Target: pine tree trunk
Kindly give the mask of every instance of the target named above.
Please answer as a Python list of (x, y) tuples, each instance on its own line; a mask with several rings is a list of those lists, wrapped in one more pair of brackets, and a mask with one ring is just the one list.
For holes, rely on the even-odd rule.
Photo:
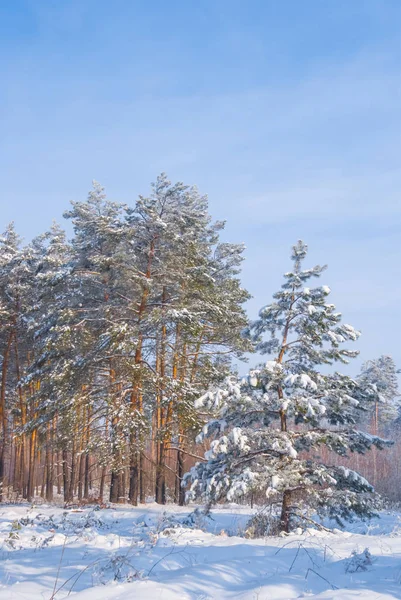
[(19, 489), (21, 494), (23, 498), (26, 498), (27, 491), (26, 468), (26, 437), (24, 434), (24, 438), (21, 445), (19, 460), (20, 461), (18, 473), (19, 473)]
[(280, 521), (280, 531), (287, 533), (289, 533), (290, 529), (291, 504), (292, 493), (290, 490), (287, 490), (283, 493), (282, 506)]
[[(118, 503), (121, 495), (121, 454), (117, 442), (119, 433), (118, 428), (119, 419), (117, 415), (113, 415), (111, 422), (112, 457), (112, 464), (109, 496), (110, 502)], [(110, 359), (110, 382), (113, 389), (115, 389), (115, 371)], [(118, 386), (117, 386), (116, 392), (120, 391)], [(106, 422), (106, 429), (107, 427), (107, 420)]]
[[(377, 456), (378, 452), (376, 447), (373, 447), (372, 450), (373, 470), (373, 474), (372, 481), (373, 487), (376, 487), (378, 479), (377, 474), (378, 471), (377, 466)], [(374, 419), (373, 430), (373, 434), (377, 436), (378, 434), (378, 429), (379, 407), (378, 402), (376, 399), (375, 404)]]
[(30, 439), (29, 466), (28, 475), (28, 481), (27, 498), (30, 503), (34, 499), (35, 487), (36, 465), (36, 444), (37, 434), (35, 429), (31, 434)]
[(83, 486), (84, 472), (84, 468), (85, 458), (83, 453), (81, 452), (80, 458), (79, 461), (79, 467), (78, 488), (78, 492), (77, 497), (78, 495), (78, 500), (80, 503), (83, 497)]
[[(156, 472), (155, 499), (156, 503), (162, 504), (166, 504), (166, 492), (165, 469), (166, 452), (165, 443), (166, 434), (165, 427), (166, 423), (165, 410), (163, 406), (165, 380), (166, 360), (166, 352), (167, 330), (165, 322), (163, 321), (161, 334), (159, 368), (161, 382), (158, 397), (158, 417), (157, 421), (158, 427), (157, 461)], [(167, 291), (164, 286), (162, 296), (162, 312), (164, 314), (167, 297)]]
[(52, 441), (52, 437), (51, 424), (49, 423), (47, 427), (47, 435), (46, 458), (46, 499), (49, 503), (53, 501), (54, 469), (53, 460)]
[(4, 440), (0, 451), (0, 503), (3, 499), (4, 493), (4, 486), (5, 480), (4, 482), (5, 468), (5, 459), (4, 455), (5, 453)]
[(26, 462), (26, 450), (27, 448), (26, 443), (26, 439), (25, 441), (23, 450), (25, 451), (21, 454), (21, 464), (20, 468), (21, 476), (21, 484), (22, 496), (25, 500), (27, 497), (27, 483)]
[(178, 449), (177, 454), (176, 466), (175, 491), (175, 502), (180, 506), (184, 506), (185, 502), (185, 491), (181, 484), (183, 479), (184, 471), (184, 457), (182, 452)]
[(58, 450), (56, 454), (57, 470), (57, 494), (60, 495), (61, 495), (61, 477), (62, 477), (60, 461), (60, 453)]
[(125, 470), (121, 469), (118, 478), (118, 503), (124, 503), (125, 501)]
[(102, 504), (104, 500), (104, 499), (105, 477), (106, 479), (106, 468), (104, 465), (101, 470), (100, 484), (99, 491), (99, 499)]
[(144, 457), (143, 452), (140, 452), (139, 459), (139, 501), (141, 504), (145, 504), (146, 502), (145, 486), (144, 477)]
[(119, 481), (118, 472), (117, 474), (114, 470), (111, 472), (110, 493), (110, 502), (115, 503), (119, 502), (118, 501), (119, 495)]
[(90, 459), (89, 452), (86, 452), (84, 466), (85, 466), (84, 473), (84, 497), (85, 499), (89, 499), (89, 481), (90, 463)]
[(20, 472), (21, 460), (21, 444), (15, 444), (14, 457), (13, 481), (13, 491), (21, 494), (21, 476)]
[(69, 490), (68, 494), (70, 501), (72, 501), (74, 497), (75, 476), (76, 470), (76, 460), (75, 441), (74, 439), (72, 443), (71, 456), (71, 468), (69, 486)]
[[(43, 498), (45, 497), (46, 482), (47, 476), (47, 468), (46, 459), (44, 465), (43, 463), (43, 468), (41, 482), (41, 486), (40, 497)], [(38, 468), (40, 468), (41, 464), (41, 457), (42, 453), (38, 450), (38, 456), (37, 460), (38, 464)]]
[(68, 480), (69, 482), (68, 473), (68, 454), (67, 449), (63, 449), (62, 452), (62, 459), (63, 481), (63, 486), (64, 502), (69, 502), (70, 500), (69, 491), (69, 487)]
[(84, 487), (84, 498), (87, 499), (89, 498), (89, 483), (90, 461), (89, 449), (90, 439), (90, 419), (91, 415), (90, 408), (88, 406), (87, 415), (86, 442), (85, 464)]
[(129, 499), (132, 505), (137, 506), (138, 502), (139, 480), (138, 457), (138, 453), (133, 447), (133, 441), (131, 440), (131, 448), (130, 471)]
[(158, 460), (156, 468), (156, 474), (155, 499), (156, 503), (161, 504), (166, 504), (166, 492), (165, 469), (165, 445), (163, 440), (158, 443)]

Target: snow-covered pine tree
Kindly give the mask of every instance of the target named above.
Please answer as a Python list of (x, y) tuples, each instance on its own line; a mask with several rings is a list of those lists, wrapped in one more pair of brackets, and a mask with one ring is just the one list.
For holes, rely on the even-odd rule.
[[(240, 335), (247, 320), (242, 305), (248, 297), (237, 276), (243, 250), (242, 245), (219, 243), (219, 233), (224, 224), (212, 222), (208, 210), (207, 198), (199, 194), (197, 189), (180, 183), (172, 184), (163, 173), (152, 186), (150, 197), (140, 197), (135, 206), (128, 210), (128, 223), (131, 229), (125, 261), (127, 289), (126, 296), (134, 299), (127, 314), (136, 314), (137, 339), (131, 348), (135, 358), (133, 366), (138, 374), (133, 379), (133, 400), (136, 407), (152, 409), (153, 437), (155, 444), (156, 469), (155, 496), (157, 503), (166, 502), (166, 460), (172, 446), (177, 453), (176, 480), (179, 484), (182, 475), (184, 446), (188, 443), (199, 420), (193, 402), (206, 382), (220, 378), (230, 356), (239, 355), (247, 347)], [(177, 501), (184, 502), (182, 493), (178, 484), (174, 493)], [(139, 283), (140, 294), (127, 291), (137, 289)]]
[(4, 491), (3, 487), (6, 482), (6, 468), (11, 463), (10, 432), (11, 419), (10, 415), (15, 399), (13, 392), (15, 385), (10, 386), (11, 375), (16, 376), (11, 367), (14, 358), (13, 347), (16, 343), (16, 335), (20, 311), (20, 307), (22, 276), (22, 266), (21, 239), (16, 232), (12, 222), (0, 238), (0, 362), (1, 366), (0, 389), (0, 501), (2, 500)]
[[(107, 201), (100, 185), (95, 182), (86, 202), (72, 202), (72, 208), (64, 215), (73, 220), (75, 236), (70, 246), (66, 243), (64, 233), (56, 226), (46, 235), (47, 243), (41, 266), (37, 273), (38, 293), (38, 303), (32, 313), (35, 331), (35, 358), (30, 367), (27, 380), (40, 378), (41, 384), (35, 393), (38, 408), (36, 424), (39, 428), (45, 427), (56, 418), (56, 445), (62, 454), (64, 500), (69, 501), (72, 497), (78, 479), (78, 496), (82, 496), (82, 479), (84, 479), (85, 497), (88, 493), (89, 459), (92, 442), (98, 442), (100, 438), (92, 440), (91, 430), (95, 424), (97, 433), (106, 429), (108, 407), (116, 395), (110, 383), (110, 364), (105, 355), (108, 343), (107, 329), (112, 314), (118, 319), (118, 314), (109, 298), (110, 281), (113, 275), (113, 255), (118, 244), (116, 237), (120, 226), (119, 215), (122, 206)], [(107, 445), (105, 436), (101, 436), (102, 444), (95, 444), (100, 459), (105, 455), (110, 463), (110, 447), (107, 453), (103, 451)], [(94, 412), (99, 415), (99, 420), (94, 422)]]
[(198, 400), (198, 406), (215, 411), (215, 417), (205, 425), (198, 439), (214, 438), (203, 462), (198, 462), (186, 476), (184, 482), (190, 483), (189, 498), (202, 497), (209, 503), (225, 500), (231, 501), (251, 491), (262, 492), (282, 505), (278, 518), (280, 529), (285, 532), (311, 508), (323, 515), (338, 519), (371, 516), (373, 511), (372, 487), (362, 476), (350, 469), (322, 463), (318, 449), (324, 446), (341, 456), (347, 456), (349, 452), (363, 453), (373, 446), (381, 448), (390, 443), (356, 429), (356, 414), (374, 400), (371, 388), (368, 393), (356, 380), (337, 372), (327, 373), (327, 366), (337, 362), (346, 363), (358, 353), (341, 347), (344, 342), (357, 340), (359, 333), (351, 325), (341, 323), (341, 315), (328, 300), (330, 290), (327, 286), (309, 287), (310, 280), (321, 276), (325, 267), (301, 268), (307, 253), (307, 247), (301, 240), (292, 249), (293, 270), (285, 274), (285, 281), (273, 302), (261, 309), (258, 320), (252, 323), (248, 332), (256, 343), (256, 351), (269, 355), (269, 361), (241, 380), (232, 375), (224, 385), (209, 391)]
[(367, 388), (371, 387), (373, 391), (377, 395), (377, 399), (372, 407), (374, 411), (373, 420), (374, 433), (378, 433), (380, 421), (382, 427), (390, 424), (397, 417), (400, 404), (400, 397), (396, 365), (392, 357), (387, 355), (383, 355), (376, 359), (366, 361), (362, 366), (361, 371), (357, 379), (360, 384)]
[(35, 302), (35, 294), (34, 275), (42, 249), (40, 238), (23, 247), (12, 223), (0, 239), (0, 354), (1, 358), (0, 399), (1, 442), (0, 461), (0, 483), (6, 474), (6, 467), (14, 491), (20, 492), (27, 497), (32, 479), (24, 480), (24, 471), (25, 459), (33, 467), (35, 460), (35, 443), (30, 440), (28, 449), (23, 437), (19, 436), (27, 417), (28, 399), (20, 384), (23, 371), (32, 354), (31, 350), (33, 341), (26, 318), (28, 307)]
[[(19, 387), (23, 396), (27, 398), (29, 405), (29, 415), (22, 419), (22, 425), (20, 435), (22, 441), (27, 437), (42, 440), (45, 460), (44, 469), (44, 493), (48, 501), (53, 500), (53, 487), (61, 461), (58, 452), (69, 445), (71, 437), (71, 427), (66, 425), (65, 416), (69, 409), (69, 395), (60, 383), (60, 375), (68, 363), (71, 352), (69, 329), (71, 323), (67, 304), (70, 270), (69, 265), (71, 256), (65, 233), (55, 221), (49, 230), (34, 240), (28, 247), (35, 258), (31, 265), (31, 293), (30, 302), (26, 308), (24, 316), (30, 340), (30, 352), (23, 371)], [(29, 483), (33, 488), (33, 479), (30, 474)]]
[(44, 237), (40, 236), (24, 247), (12, 223), (0, 239), (0, 319), (1, 375), (0, 386), (2, 435), (3, 447), (0, 463), (0, 471), (7, 466), (9, 478), (13, 491), (19, 493), (24, 497), (29, 497), (33, 487), (33, 480), (31, 474), (35, 469), (37, 442), (34, 435), (27, 435), (25, 429), (27, 422), (35, 412), (35, 404), (31, 400), (30, 391), (21, 384), (28, 365), (33, 359), (34, 338), (29, 315), (36, 303), (36, 294), (37, 288), (35, 278), (37, 269), (42, 257)]
[[(123, 205), (109, 200), (100, 184), (95, 181), (86, 201), (74, 201), (70, 210), (64, 213), (65, 217), (72, 220), (74, 231), (72, 242), (72, 255), (66, 307), (66, 323), (73, 338), (73, 352), (61, 383), (67, 388), (72, 410), (70, 414), (75, 419), (76, 443), (72, 439), (71, 456), (72, 471), (78, 459), (80, 470), (83, 455), (88, 466), (90, 453), (94, 452), (103, 467), (100, 486), (103, 491), (106, 462), (111, 468), (110, 499), (116, 502), (123, 497), (122, 465), (126, 439), (125, 426), (127, 419), (125, 382), (115, 360), (121, 332), (121, 309), (126, 304), (120, 295), (122, 291), (118, 265), (119, 246), (122, 235), (122, 221)], [(87, 490), (87, 469), (85, 465), (85, 486)]]
[[(384, 355), (376, 359), (367, 361), (362, 365), (360, 373), (357, 378), (358, 383), (364, 387), (367, 391), (371, 390), (375, 398), (371, 405), (370, 409), (366, 414), (362, 415), (358, 426), (370, 432), (375, 435), (384, 435), (394, 438), (394, 429), (392, 432), (392, 427), (396, 421), (400, 405), (400, 397), (398, 386), (397, 368), (392, 357)], [(379, 458), (378, 452), (374, 450), (370, 459), (369, 479), (375, 487), (378, 483), (386, 485), (385, 466), (382, 459), (383, 457)]]

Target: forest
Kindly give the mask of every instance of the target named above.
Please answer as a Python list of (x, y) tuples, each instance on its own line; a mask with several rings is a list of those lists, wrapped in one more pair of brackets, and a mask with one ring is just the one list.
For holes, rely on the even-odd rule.
[[(292, 250), (292, 270), (285, 274), (282, 290), (256, 315), (247, 315), (246, 304), (252, 294), (240, 285), (244, 245), (220, 241), (224, 222), (214, 222), (208, 212), (208, 200), (194, 187), (171, 183), (163, 173), (152, 186), (148, 197), (140, 197), (131, 205), (109, 201), (102, 186), (95, 182), (86, 200), (73, 202), (63, 215), (74, 228), (71, 241), (58, 223), (25, 245), (11, 223), (0, 239), (0, 444), (0, 493), (2, 502), (41, 497), (50, 502), (59, 497), (67, 506), (92, 502), (113, 503), (175, 502), (180, 505), (200, 497), (207, 505), (232, 500), (244, 503), (279, 502), (281, 528), (286, 531), (304, 503), (337, 518), (374, 512), (373, 487), (386, 499), (401, 500), (401, 447), (399, 443), (399, 398), (396, 366), (390, 356), (365, 357), (361, 370), (352, 378), (327, 368), (333, 364), (349, 362), (358, 352), (342, 349), (342, 343), (356, 341), (360, 332), (342, 322), (341, 314), (326, 300), (331, 290), (325, 285), (313, 288), (308, 281), (322, 277), (325, 267), (304, 268), (308, 246), (298, 241)], [(279, 273), (268, 274), (278, 282)]]

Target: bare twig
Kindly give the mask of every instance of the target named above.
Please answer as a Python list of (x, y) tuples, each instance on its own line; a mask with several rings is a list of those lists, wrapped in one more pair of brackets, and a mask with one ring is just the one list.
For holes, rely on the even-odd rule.
[(172, 549), (157, 561), (155, 562), (149, 571), (147, 576), (149, 577), (155, 567), (166, 558), (171, 555), (174, 554), (179, 554), (183, 552), (183, 550), (178, 550), (174, 551), (175, 549), (173, 545)]
[(67, 536), (65, 536), (62, 548), (60, 559), (58, 564), (58, 568), (56, 577), (54, 585), (52, 594), (50, 598), (50, 600), (54, 600), (56, 594), (58, 590), (56, 589), (57, 587), (58, 580), (64, 554), (67, 541)]
[(333, 590), (339, 589), (338, 587), (333, 584), (328, 580), (324, 577), (315, 571), (314, 569), (308, 568), (307, 572), (305, 576), (305, 579), (307, 579), (309, 572), (312, 572), (330, 585)]

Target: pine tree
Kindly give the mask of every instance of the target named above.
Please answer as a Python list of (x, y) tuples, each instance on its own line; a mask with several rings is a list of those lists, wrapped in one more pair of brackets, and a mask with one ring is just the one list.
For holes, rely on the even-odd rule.
[(372, 447), (383, 448), (389, 442), (355, 429), (358, 414), (377, 398), (372, 387), (366, 390), (363, 384), (338, 372), (327, 373), (327, 367), (335, 362), (346, 363), (358, 353), (342, 348), (343, 343), (357, 340), (360, 334), (350, 325), (341, 323), (341, 315), (327, 300), (331, 290), (326, 286), (307, 287), (310, 280), (321, 276), (325, 267), (301, 268), (307, 253), (307, 246), (299, 241), (292, 253), (293, 269), (284, 275), (285, 281), (273, 302), (260, 310), (259, 317), (248, 329), (258, 352), (269, 355), (268, 362), (251, 371), (245, 379), (231, 376), (223, 386), (210, 390), (198, 400), (198, 406), (215, 411), (215, 417), (205, 425), (198, 439), (214, 438), (203, 462), (199, 462), (184, 479), (191, 484), (189, 498), (202, 497), (210, 503), (225, 500), (231, 501), (249, 492), (263, 492), (270, 500), (280, 502), (279, 528), (286, 533), (299, 520), (305, 517), (308, 508), (337, 519), (369, 516), (373, 514), (372, 486), (354, 470), (323, 463), (318, 453), (323, 446), (343, 457), (353, 452), (363, 453)]
[(86, 202), (74, 202), (72, 208), (65, 216), (73, 220), (75, 234), (71, 246), (66, 243), (64, 233), (56, 227), (52, 228), (41, 268), (37, 275), (39, 286), (39, 298), (36, 317), (35, 359), (30, 368), (28, 379), (40, 378), (41, 383), (35, 394), (38, 407), (36, 425), (42, 428), (53, 424), (56, 449), (61, 454), (64, 500), (71, 501), (77, 485), (81, 489), (83, 476), (85, 480), (85, 494), (88, 493), (91, 440), (90, 429), (91, 413), (99, 411), (99, 421), (105, 423), (105, 409), (112, 394), (107, 384), (109, 378), (104, 371), (104, 335), (107, 319), (110, 264), (115, 245), (114, 234), (119, 225), (120, 206), (107, 201), (100, 186), (96, 182)]
[[(241, 331), (247, 320), (242, 305), (249, 296), (241, 287), (236, 276), (242, 259), (242, 246), (219, 243), (219, 233), (223, 226), (220, 222), (213, 224), (207, 210), (207, 199), (195, 189), (180, 183), (172, 185), (163, 173), (152, 187), (152, 193), (149, 198), (140, 197), (134, 208), (128, 210), (129, 241), (125, 265), (126, 296), (139, 299), (129, 307), (129, 314), (136, 314), (137, 337), (134, 346), (136, 376), (133, 380), (132, 397), (135, 410), (152, 412), (152, 433), (155, 450), (156, 474), (155, 498), (158, 503), (166, 503), (166, 460), (172, 446), (177, 454), (175, 495), (178, 502), (183, 503), (183, 495), (179, 484), (183, 473), (183, 460), (184, 446), (190, 441), (199, 420), (193, 403), (199, 392), (199, 384), (216, 377), (224, 363), (220, 357), (238, 354), (247, 346), (241, 337)], [(135, 446), (139, 448), (139, 460), (144, 450), (140, 434)], [(134, 457), (131, 474), (136, 478), (138, 457)]]
[(0, 500), (2, 500), (6, 479), (6, 466), (11, 464), (10, 432), (11, 420), (11, 410), (14, 402), (9, 393), (10, 381), (10, 364), (13, 359), (12, 352), (16, 334), (17, 324), (20, 312), (21, 280), (21, 240), (15, 230), (12, 222), (0, 239), (0, 320), (1, 328), (0, 332), (1, 356), (0, 405), (0, 428), (1, 433), (0, 462)]
[[(19, 387), (29, 404), (28, 418), (23, 419), (20, 436), (23, 441), (26, 436), (40, 440), (43, 460), (43, 486), (47, 501), (53, 500), (53, 486), (55, 481), (60, 485), (58, 478), (59, 451), (63, 445), (62, 440), (63, 420), (64, 410), (69, 401), (61, 392), (57, 395), (56, 388), (59, 382), (59, 374), (67, 357), (65, 350), (68, 344), (63, 326), (65, 299), (68, 294), (69, 261), (71, 256), (65, 233), (57, 223), (53, 223), (49, 231), (35, 239), (31, 245), (37, 258), (32, 264), (31, 301), (25, 312), (25, 319), (31, 341), (29, 356), (22, 373)], [(32, 487), (33, 482), (29, 472), (30, 497), (33, 493)]]
[(123, 389), (111, 357), (114, 323), (119, 321), (119, 299), (113, 291), (116, 287), (116, 276), (115, 255), (118, 251), (123, 205), (108, 201), (101, 185), (93, 181), (93, 188), (85, 202), (72, 202), (72, 208), (63, 215), (72, 220), (75, 234), (71, 245), (71, 254), (62, 309), (58, 311), (61, 347), (60, 357), (69, 357), (60, 364), (60, 379), (56, 385), (56, 394), (63, 393), (65, 410), (60, 424), (66, 432), (75, 432), (65, 437), (63, 467), (70, 469), (70, 481), (67, 494), (64, 488), (65, 499), (71, 500), (78, 480), (78, 495), (87, 497), (89, 490), (89, 473), (91, 454), (95, 453), (102, 467), (101, 488), (104, 489), (105, 469), (106, 462), (111, 466), (113, 488), (116, 494), (115, 502), (124, 494), (114, 484), (116, 480), (121, 480), (121, 458), (124, 441), (124, 436), (110, 412), (124, 409)]
[[(1, 309), (0, 320), (1, 366), (0, 399), (1, 441), (0, 460), (0, 485), (2, 489), (6, 479), (6, 469), (8, 469), (9, 479), (13, 484), (14, 489), (21, 487), (22, 482), (16, 481), (23, 477), (25, 444), (14, 445), (14, 435), (24, 419), (24, 414), (26, 410), (26, 401), (19, 386), (22, 364), (26, 360), (29, 350), (27, 324), (25, 317), (27, 309), (33, 299), (33, 282), (32, 278), (38, 255), (39, 243), (37, 248), (34, 243), (23, 248), (21, 239), (17, 234), (11, 223), (0, 240), (0, 305)], [(0, 495), (4, 491), (0, 488)]]
[[(390, 356), (382, 356), (377, 359), (366, 361), (362, 366), (361, 371), (357, 379), (359, 384), (365, 387), (366, 391), (371, 390), (375, 398), (371, 405), (370, 409), (366, 414), (361, 416), (360, 422), (360, 426), (366, 429), (375, 435), (384, 433), (389, 436), (393, 437), (394, 432), (392, 428), (396, 421), (400, 405), (400, 395), (398, 389), (398, 382), (396, 365)], [(374, 449), (371, 459), (371, 471), (369, 471), (369, 478), (375, 487), (383, 477), (386, 464), (378, 460), (378, 454)]]
[(27, 422), (35, 414), (35, 405), (30, 399), (30, 392), (24, 386), (22, 382), (28, 364), (33, 358), (34, 335), (29, 311), (36, 305), (36, 286), (35, 275), (43, 253), (44, 236), (40, 236), (24, 247), (12, 224), (10, 224), (1, 240), (0, 249), (0, 302), (3, 307), (2, 315), (1, 338), (3, 346), (1, 388), (2, 426), (3, 434), (1, 468), (4, 478), (6, 465), (8, 469), (9, 479), (14, 492), (20, 493), (25, 497), (31, 497), (37, 460), (37, 441), (35, 431), (27, 435), (26, 428)]
[(383, 356), (363, 363), (360, 374), (358, 376), (358, 382), (368, 389), (370, 386), (378, 398), (374, 404), (374, 421), (373, 425), (375, 433), (378, 433), (380, 420), (382, 427), (387, 425), (396, 419), (400, 402), (400, 397), (397, 374), (397, 368), (394, 361), (391, 356)]

